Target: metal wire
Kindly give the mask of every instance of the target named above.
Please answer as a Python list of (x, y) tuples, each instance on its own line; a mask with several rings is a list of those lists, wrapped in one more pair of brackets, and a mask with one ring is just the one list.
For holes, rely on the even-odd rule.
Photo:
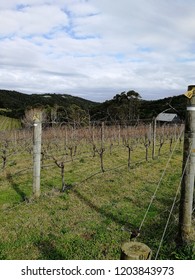
[(152, 196), (149, 204), (146, 211), (142, 221), (140, 225), (139, 229), (140, 231), (144, 223), (151, 206), (156, 196), (156, 194), (160, 186), (166, 172), (173, 155), (178, 143), (181, 136), (183, 132), (183, 131), (182, 129), (181, 133), (178, 138), (175, 145), (167, 162), (162, 174), (155, 190), (153, 196)]
[(191, 154), (191, 152), (188, 156), (181, 178), (181, 179), (179, 183), (179, 185), (176, 191), (176, 192), (172, 205), (167, 221), (162, 235), (159, 245), (155, 258), (155, 260), (156, 260), (159, 254), (164, 238), (166, 231), (168, 227), (171, 216), (176, 202), (177, 198), (181, 185), (184, 175), (186, 168)]

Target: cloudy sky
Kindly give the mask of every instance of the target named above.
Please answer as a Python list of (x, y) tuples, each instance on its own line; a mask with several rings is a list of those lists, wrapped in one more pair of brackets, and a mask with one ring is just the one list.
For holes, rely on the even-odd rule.
[(194, 75), (195, 61), (195, 0), (189, 0), (20, 0), (2, 0), (0, 4), (0, 89), (15, 90), (26, 93), (66, 93), (96, 101), (104, 101), (123, 91), (134, 90), (140, 93), (143, 99), (157, 99), (180, 94), (186, 91), (188, 85), (195, 83)]

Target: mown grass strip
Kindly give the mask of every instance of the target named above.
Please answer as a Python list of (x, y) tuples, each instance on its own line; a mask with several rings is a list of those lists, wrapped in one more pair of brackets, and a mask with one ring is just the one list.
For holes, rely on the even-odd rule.
[(0, 131), (4, 131), (8, 130), (17, 129), (21, 128), (21, 124), (20, 120), (11, 118), (5, 116), (1, 116), (0, 114)]

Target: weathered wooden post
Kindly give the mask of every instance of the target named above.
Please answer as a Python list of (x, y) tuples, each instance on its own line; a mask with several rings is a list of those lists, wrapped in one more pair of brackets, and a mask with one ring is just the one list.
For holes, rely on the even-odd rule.
[(38, 112), (34, 115), (33, 122), (34, 120), (33, 125), (33, 194), (35, 197), (39, 197), (40, 195), (40, 179), (41, 161), (41, 151), (42, 125), (42, 113), (40, 112)]
[(135, 242), (131, 241), (130, 242), (126, 242), (122, 244), (121, 251), (121, 255), (120, 259), (123, 260), (150, 260), (152, 255), (152, 251), (148, 246), (143, 243), (139, 242)]
[(118, 128), (118, 145), (120, 145), (121, 137), (121, 128), (119, 123)]
[(193, 230), (192, 229), (192, 222), (193, 200), (194, 185), (195, 167), (195, 85), (193, 85), (188, 87), (188, 91), (185, 95), (188, 97), (187, 104), (187, 108), (185, 126), (184, 140), (183, 163), (183, 178), (181, 186), (180, 208), (179, 215), (179, 242), (184, 244), (190, 242), (192, 237)]
[(156, 139), (156, 119), (154, 116), (152, 124), (153, 138), (152, 154), (152, 158), (154, 161), (155, 157), (155, 153)]
[(105, 134), (105, 125), (103, 121), (101, 124), (101, 148), (104, 148), (104, 143), (105, 137), (104, 132)]

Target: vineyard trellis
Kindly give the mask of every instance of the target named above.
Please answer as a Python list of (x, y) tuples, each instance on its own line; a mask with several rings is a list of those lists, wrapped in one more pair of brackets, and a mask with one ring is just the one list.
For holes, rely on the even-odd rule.
[[(110, 157), (112, 162), (111, 169), (126, 168), (130, 173), (136, 163), (158, 161), (158, 158), (171, 155), (174, 151), (173, 144), (177, 142), (182, 150), (182, 133), (184, 126), (183, 124), (171, 124), (161, 125), (157, 123), (155, 130), (155, 138), (154, 136), (153, 123), (152, 120), (142, 121), (138, 124), (132, 123), (126, 123), (122, 124), (101, 122), (97, 123), (90, 123), (90, 125), (81, 127), (70, 123), (52, 123), (42, 122), (42, 128), (41, 167), (41, 182), (48, 173), (53, 173), (54, 182), (50, 183), (54, 186), (56, 184), (55, 177), (61, 178), (61, 190), (64, 191), (69, 188), (70, 174), (75, 167), (75, 161), (84, 164), (90, 158), (92, 165), (94, 160), (100, 163), (94, 169), (94, 174), (98, 174), (103, 174), (111, 168), (107, 166), (107, 158)], [(33, 169), (32, 163), (33, 161), (33, 125), (25, 129), (0, 133), (1, 153), (2, 158), (1, 175), (6, 176), (10, 174), (13, 177), (18, 174), (22, 175), (28, 173), (32, 173)], [(154, 158), (153, 147), (154, 138), (156, 144), (155, 148), (158, 149), (158, 154)], [(78, 179), (73, 178), (70, 183), (79, 185)], [(125, 153), (126, 157), (120, 158), (121, 151)], [(3, 157), (5, 153), (7, 156), (5, 164)], [(80, 183), (84, 180), (83, 176), (80, 176)], [(89, 174), (86, 178), (90, 178), (93, 174)], [(77, 170), (78, 175), (80, 170)], [(117, 150), (117, 157), (115, 152)]]
[[(78, 126), (75, 124), (55, 123), (41, 122), (42, 132), (38, 123), (30, 126), (26, 129), (10, 131), (5, 131), (0, 133), (2, 166), (1, 170), (9, 169), (11, 173), (11, 167), (17, 165), (17, 169), (16, 174), (25, 172), (34, 169), (34, 180), (40, 184), (40, 175), (41, 169), (50, 168), (57, 166), (61, 171), (62, 188), (63, 192), (67, 188), (66, 179), (66, 167), (67, 163), (77, 160), (85, 160), (99, 156), (100, 171), (105, 173), (106, 169), (104, 159), (108, 154), (111, 156), (114, 149), (122, 150), (126, 149), (127, 153), (126, 160), (120, 161), (120, 165), (126, 166), (130, 172), (132, 163), (135, 164), (136, 162), (132, 162), (132, 155), (136, 155), (137, 150), (141, 151), (142, 156), (139, 155), (137, 162), (144, 161), (157, 158), (161, 155), (162, 149), (165, 143), (169, 143), (169, 152), (172, 153), (172, 145), (175, 140), (179, 139), (181, 145), (182, 138), (181, 133), (183, 129), (183, 124), (160, 124), (156, 125), (156, 120), (140, 120), (139, 124), (134, 122), (130, 123), (129, 122), (121, 124), (117, 123), (95, 122), (89, 124), (89, 126)], [(32, 191), (36, 193), (35, 189), (38, 188), (37, 195), (39, 197), (40, 187), (35, 187), (35, 182)], [(33, 134), (36, 135), (34, 139), (37, 143), (33, 149)], [(158, 147), (158, 155), (155, 156), (154, 150)], [(34, 154), (34, 166), (32, 166), (32, 157)], [(114, 160), (112, 168), (118, 168), (114, 166)], [(21, 163), (18, 154), (22, 159)], [(25, 161), (25, 168), (22, 169)], [(37, 142), (36, 137), (40, 137)], [(39, 146), (38, 151), (36, 145)]]
[[(104, 155), (109, 153), (111, 156), (113, 149), (127, 149), (126, 164), (127, 167), (130, 171), (132, 160), (131, 156), (138, 150), (142, 150), (143, 158), (139, 160), (146, 160), (158, 158), (161, 154), (162, 148), (165, 143), (169, 143), (169, 152), (172, 152), (172, 144), (178, 137), (181, 145), (182, 137), (179, 137), (181, 130), (183, 129), (183, 124), (173, 124), (159, 125), (153, 129), (152, 121), (145, 123), (141, 121), (139, 125), (131, 125), (131, 123), (122, 125), (102, 122), (98, 123), (92, 123), (88, 126), (82, 127), (67, 123), (69, 124), (56, 123), (52, 126), (46, 122), (42, 123), (43, 130), (42, 131), (41, 160), (41, 168), (47, 167), (55, 165), (62, 166), (67, 162), (72, 161), (72, 162), (80, 157), (95, 157), (98, 153), (100, 160), (100, 169), (103, 173), (106, 167), (104, 165)], [(33, 124), (30, 128), (10, 131), (5, 131), (0, 133), (0, 149), (2, 161), (1, 166), (1, 170), (5, 169), (7, 165), (18, 165), (17, 172), (22, 172), (18, 158), (17, 159), (18, 154), (25, 157), (24, 161), (28, 162), (25, 169), (32, 170), (33, 140)], [(155, 143), (155, 148), (158, 148), (158, 155), (154, 156), (154, 149), (151, 144)]]

